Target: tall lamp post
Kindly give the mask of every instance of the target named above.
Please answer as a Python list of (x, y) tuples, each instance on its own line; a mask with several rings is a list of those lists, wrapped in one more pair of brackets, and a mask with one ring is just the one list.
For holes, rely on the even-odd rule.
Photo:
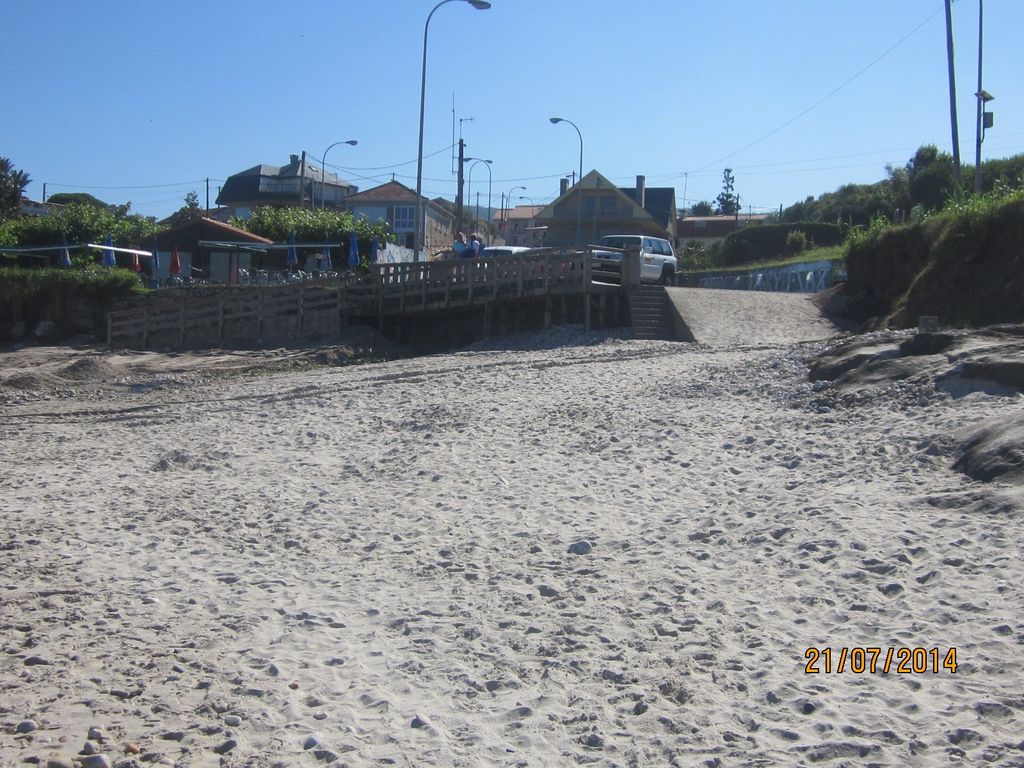
[[(551, 117), (549, 119), (552, 124), (563, 122), (570, 124), (576, 131), (579, 137), (580, 145), (579, 176), (577, 183), (579, 184), (582, 180), (583, 160), (583, 149), (584, 145), (582, 135), (578, 127), (574, 122), (560, 117)], [(577, 216), (576, 237), (576, 245), (579, 246), (582, 235), (581, 229), (583, 196), (583, 190), (581, 185), (578, 191), (579, 204)]]
[[(429, 24), (434, 12), (443, 5), (456, 0), (441, 0), (431, 11), (426, 20), (424, 28), (421, 76), (421, 96), (420, 101), (416, 191), (417, 197), (414, 245), (414, 261), (420, 261), (420, 251), (424, 244), (424, 210), (422, 192), (423, 153), (427, 48)], [(486, 0), (459, 0), (470, 3), (476, 10), (485, 10), (491, 8), (491, 3)]]
[(979, 0), (978, 61), (978, 89), (975, 95), (977, 100), (976, 150), (975, 165), (975, 193), (981, 193), (982, 189), (981, 156), (981, 151), (985, 128), (992, 126), (992, 113), (986, 112), (984, 106), (995, 97), (983, 90), (982, 83), (982, 75), (983, 17), (983, 0)]
[[(517, 186), (512, 188), (509, 192), (507, 196), (507, 210), (510, 212), (512, 208), (512, 194), (516, 189), (526, 190), (526, 186)], [(507, 214), (505, 219), (507, 222)]]
[[(350, 140), (338, 141), (328, 146), (325, 150), (322, 157), (321, 170), (321, 209), (324, 210), (326, 202), (325, 189), (325, 175), (326, 171), (325, 166), (327, 153), (332, 148), (340, 144), (346, 144), (352, 146), (358, 145), (358, 140)], [(315, 212), (315, 205), (313, 209)]]
[[(491, 168), (492, 160), (488, 159), (474, 158), (470, 157), (463, 159), (468, 162), (472, 161), (469, 171), (468, 178), (468, 190), (471, 194), (471, 181), (473, 168), (479, 163), (484, 163), (488, 171), (489, 176), (488, 195), (488, 224), (490, 221), (490, 207), (491, 193), (492, 175)], [(476, 218), (479, 222), (479, 205), (477, 202), (476, 209)]]
[(533, 198), (528, 196), (521, 195), (517, 198), (520, 200), (529, 200), (531, 208), (530, 215), (528, 219), (528, 225), (524, 234), (524, 244), (532, 248), (535, 244), (535, 231), (533, 228), (536, 223), (535, 218), (537, 206)]

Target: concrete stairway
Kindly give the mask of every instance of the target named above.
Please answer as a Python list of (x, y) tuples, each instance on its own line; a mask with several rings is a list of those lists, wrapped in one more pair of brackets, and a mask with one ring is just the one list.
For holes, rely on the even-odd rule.
[(659, 285), (641, 285), (630, 290), (628, 298), (632, 328), (636, 339), (676, 340), (677, 336), (671, 315), (669, 299), (664, 287)]

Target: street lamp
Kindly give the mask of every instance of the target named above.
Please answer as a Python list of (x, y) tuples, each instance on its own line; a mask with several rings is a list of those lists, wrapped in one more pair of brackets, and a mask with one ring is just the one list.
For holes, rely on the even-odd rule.
[[(414, 245), (414, 260), (419, 261), (420, 251), (423, 245), (424, 235), (424, 212), (422, 189), (423, 150), (427, 48), (429, 24), (434, 12), (443, 5), (454, 0), (441, 0), (431, 11), (426, 20), (424, 28), (421, 76), (421, 96), (420, 101), (416, 191), (417, 197)], [(478, 10), (486, 10), (491, 7), (491, 3), (484, 0), (463, 0)]]
[(979, 194), (982, 190), (981, 163), (981, 147), (985, 137), (985, 129), (993, 127), (994, 121), (994, 112), (985, 111), (985, 105), (995, 98), (983, 89), (974, 95), (978, 98), (978, 129), (976, 149), (975, 190)]
[[(507, 196), (507, 202), (508, 210), (510, 213), (512, 206), (512, 193), (517, 189), (526, 190), (526, 186), (517, 186), (512, 188), (509, 192)], [(505, 218), (507, 222), (507, 214)]]
[[(491, 190), (492, 175), (491, 168), (492, 160), (468, 157), (463, 160), (467, 162), (472, 161), (469, 171), (468, 178), (468, 190), (471, 195), (471, 181), (473, 168), (479, 163), (484, 163), (488, 171), (489, 176), (488, 197), (488, 223), (490, 223), (490, 212)], [(479, 221), (479, 205), (477, 202), (476, 209), (476, 220)]]
[[(353, 146), (357, 145), (358, 141), (353, 139), (335, 142), (327, 147), (323, 154), (321, 166), (321, 209), (324, 210), (326, 202), (325, 189), (325, 166), (327, 153), (332, 148), (340, 144), (345, 144)], [(313, 209), (315, 212), (315, 204)]]
[[(582, 182), (583, 160), (583, 149), (584, 145), (582, 135), (578, 127), (574, 122), (560, 117), (552, 117), (548, 119), (553, 125), (561, 122), (565, 122), (573, 126), (579, 136), (580, 144), (579, 178), (577, 183)], [(576, 244), (579, 245), (582, 236), (581, 231), (582, 212), (583, 202), (583, 190), (581, 185), (577, 192), (579, 201), (576, 232)]]
[(533, 247), (536, 243), (535, 231), (536, 220), (535, 218), (537, 205), (532, 197), (522, 195), (518, 197), (519, 201), (524, 199), (529, 200), (531, 208), (530, 216), (528, 217), (527, 224), (524, 235), (524, 244)]
[(981, 137), (984, 130), (985, 110), (985, 104), (993, 98), (981, 88), (981, 38), (982, 28), (985, 18), (985, 5), (984, 0), (978, 0), (978, 92), (974, 94), (978, 101), (978, 139), (975, 145), (974, 162), (974, 187), (975, 193), (980, 193), (981, 189)]

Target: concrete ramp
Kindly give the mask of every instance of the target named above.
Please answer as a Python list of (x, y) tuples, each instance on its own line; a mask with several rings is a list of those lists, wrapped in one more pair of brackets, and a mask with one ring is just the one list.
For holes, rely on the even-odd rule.
[(784, 344), (823, 339), (837, 335), (841, 329), (827, 319), (813, 302), (813, 295), (734, 290), (687, 288), (667, 288), (677, 323), (677, 335), (681, 338), (692, 337), (696, 342), (713, 346), (738, 346)]

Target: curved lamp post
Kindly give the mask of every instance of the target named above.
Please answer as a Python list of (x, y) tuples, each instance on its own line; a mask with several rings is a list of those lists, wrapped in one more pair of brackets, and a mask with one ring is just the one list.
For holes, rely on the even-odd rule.
[[(488, 159), (474, 158), (464, 158), (465, 161), (472, 161), (469, 171), (468, 178), (468, 187), (471, 192), (471, 181), (473, 168), (479, 163), (484, 163), (488, 171), (489, 176), (488, 197), (488, 224), (490, 221), (490, 210), (491, 190), (492, 178), (491, 165), (493, 161)], [(479, 205), (477, 202), (476, 209), (476, 218), (479, 222)]]
[[(321, 166), (321, 209), (324, 210), (326, 202), (325, 191), (325, 175), (326, 171), (325, 166), (327, 153), (332, 148), (340, 144), (345, 144), (353, 146), (357, 145), (358, 141), (353, 139), (335, 142), (327, 147), (323, 154)], [(315, 205), (313, 210), (315, 211)]]
[[(576, 131), (579, 137), (580, 145), (579, 176), (577, 183), (581, 184), (582, 180), (583, 160), (583, 148), (584, 144), (581, 132), (574, 122), (560, 117), (551, 117), (549, 119), (552, 124), (563, 122), (570, 124)], [(580, 246), (582, 213), (583, 193), (582, 185), (578, 191), (579, 204), (578, 209), (576, 232), (576, 244)]]
[[(512, 194), (516, 189), (526, 190), (526, 186), (517, 186), (512, 188), (509, 192), (507, 196), (507, 211), (510, 212), (512, 207)], [(507, 222), (508, 217), (506, 213), (505, 220)]]
[[(441, 0), (431, 11), (426, 20), (424, 28), (421, 76), (421, 96), (420, 101), (416, 192), (417, 196), (414, 244), (414, 261), (420, 261), (420, 251), (424, 244), (424, 210), (422, 194), (423, 150), (427, 48), (429, 24), (434, 12), (443, 5), (456, 0)], [(460, 0), (471, 4), (476, 10), (485, 10), (491, 8), (491, 3), (486, 0)]]

